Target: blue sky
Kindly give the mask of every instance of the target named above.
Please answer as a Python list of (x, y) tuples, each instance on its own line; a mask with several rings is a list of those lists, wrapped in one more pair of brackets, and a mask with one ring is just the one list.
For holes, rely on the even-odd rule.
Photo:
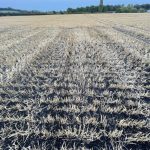
[[(44, 11), (53, 10), (64, 10), (68, 8), (69, 7), (74, 8), (84, 6), (96, 5), (99, 4), (99, 0), (0, 0), (0, 7), (9, 7), (21, 9), (32, 10), (40, 10)], [(104, 0), (105, 4), (137, 4), (150, 3), (150, 0)]]

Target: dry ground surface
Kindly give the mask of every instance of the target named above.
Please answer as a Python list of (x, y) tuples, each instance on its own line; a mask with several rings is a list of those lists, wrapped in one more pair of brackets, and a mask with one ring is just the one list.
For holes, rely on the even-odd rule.
[(68, 15), (20, 17), (1, 17), (0, 20), (0, 149), (5, 150), (60, 150), (138, 150), (148, 150), (150, 147), (150, 84), (150, 22), (150, 14), (96, 14), (90, 15)]

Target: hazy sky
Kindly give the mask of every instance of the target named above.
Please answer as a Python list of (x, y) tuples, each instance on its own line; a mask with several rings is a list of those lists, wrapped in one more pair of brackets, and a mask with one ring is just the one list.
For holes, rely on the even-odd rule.
[[(99, 4), (99, 0), (0, 0), (0, 7), (9, 7), (21, 9), (32, 10), (45, 10), (43, 11), (52, 10), (64, 10), (69, 7), (74, 8), (84, 6), (96, 5)], [(135, 4), (150, 3), (150, 0), (104, 0), (105, 4)]]

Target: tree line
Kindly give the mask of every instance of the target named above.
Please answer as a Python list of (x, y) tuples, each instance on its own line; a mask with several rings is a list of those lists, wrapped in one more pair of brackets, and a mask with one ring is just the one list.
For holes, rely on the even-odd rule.
[[(141, 5), (126, 5), (128, 6), (122, 5), (107, 5), (103, 6), (102, 11), (102, 12), (107, 13), (107, 12), (110, 13), (108, 12), (113, 13), (111, 12), (118, 13), (134, 13), (143, 12), (147, 12), (147, 10), (150, 10), (150, 4), (143, 4)], [(78, 13), (98, 13), (99, 11), (99, 6), (91, 6), (89, 7), (82, 7), (74, 9), (70, 8), (67, 9), (67, 13), (71, 14)]]
[(0, 8), (0, 16), (16, 16), (31, 15), (45, 15), (48, 13), (46, 12), (34, 11), (30, 11), (24, 10), (14, 9), (9, 7), (7, 8)]
[[(69, 8), (65, 11), (50, 11), (46, 12), (34, 11), (29, 11), (16, 9), (10, 8), (0, 8), (0, 16), (13, 16), (30, 15), (45, 15), (62, 14), (74, 14), (91, 13), (98, 13), (99, 11), (99, 6), (88, 6), (86, 7), (80, 7), (75, 9), (71, 8)], [(144, 4), (140, 5), (126, 5), (128, 6), (122, 5), (107, 5), (103, 6), (102, 10), (100, 10), (104, 13), (137, 13), (148, 12), (146, 11), (150, 10), (150, 4)]]

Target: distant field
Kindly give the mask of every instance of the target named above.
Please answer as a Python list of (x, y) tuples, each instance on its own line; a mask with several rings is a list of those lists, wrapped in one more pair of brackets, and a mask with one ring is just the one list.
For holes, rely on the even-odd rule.
[(145, 13), (141, 14), (102, 14), (68, 15), (38, 16), (0, 17), (0, 148), (5, 150), (9, 149), (54, 150), (137, 150), (149, 150), (150, 144), (150, 45), (150, 14)]
[(19, 11), (15, 11), (11, 10), (13, 11), (8, 10), (4, 10), (2, 11), (1, 9), (0, 13), (19, 13)]

